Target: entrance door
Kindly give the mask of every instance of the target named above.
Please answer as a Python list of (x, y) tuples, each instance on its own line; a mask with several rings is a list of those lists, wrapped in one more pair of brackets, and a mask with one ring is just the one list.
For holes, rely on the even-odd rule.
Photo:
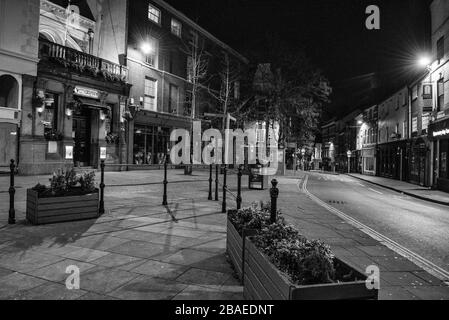
[(85, 167), (90, 165), (90, 114), (89, 110), (84, 109), (79, 113), (73, 115), (73, 126), (74, 150), (74, 160), (75, 166), (81, 167)]
[(9, 171), (10, 161), (12, 159), (16, 160), (16, 164), (17, 162), (17, 125), (13, 124), (5, 123), (0, 123), (0, 169), (4, 171)]

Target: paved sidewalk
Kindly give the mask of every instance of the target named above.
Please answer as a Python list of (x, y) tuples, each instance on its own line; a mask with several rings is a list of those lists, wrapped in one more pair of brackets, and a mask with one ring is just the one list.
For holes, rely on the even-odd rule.
[(405, 194), (409, 196), (436, 203), (449, 206), (449, 194), (442, 191), (434, 190), (409, 183), (392, 179), (385, 178), (373, 176), (369, 176), (358, 174), (350, 173), (349, 176), (383, 187), (387, 188), (391, 190)]
[[(243, 290), (233, 275), (233, 271), (225, 256), (226, 236), (226, 216), (220, 213), (221, 205), (217, 202), (207, 201), (208, 184), (204, 182), (205, 173), (195, 173), (197, 183), (180, 183), (169, 185), (169, 206), (161, 206), (161, 185), (114, 187), (106, 188), (106, 200), (107, 214), (96, 220), (39, 226), (28, 225), (23, 219), (24, 198), (18, 201), (18, 225), (0, 228), (0, 299), (186, 299), (243, 300)], [(65, 284), (67, 277), (66, 268), (72, 265), (79, 267), (81, 272), (81, 289), (72, 291), (67, 290)], [(118, 174), (108, 176), (109, 181), (116, 179), (126, 184), (128, 180), (136, 182), (132, 175)], [(160, 179), (161, 172), (139, 172), (140, 177), (148, 175)], [(4, 221), (8, 213), (1, 202), (1, 217)], [(179, 173), (171, 172), (173, 178)]]

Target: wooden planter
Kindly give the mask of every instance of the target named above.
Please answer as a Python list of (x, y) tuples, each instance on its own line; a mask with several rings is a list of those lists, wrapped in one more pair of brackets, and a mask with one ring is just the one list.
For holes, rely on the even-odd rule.
[(244, 261), (246, 237), (256, 235), (257, 230), (251, 229), (243, 229), (243, 236), (240, 235), (228, 217), (227, 222), (227, 239), (226, 246), (228, 255), (236, 273), (239, 279), (243, 282), (244, 268)]
[(36, 225), (82, 220), (96, 218), (99, 216), (99, 193), (98, 189), (93, 193), (85, 195), (77, 196), (38, 198), (38, 192), (28, 188), (27, 193), (27, 209), (26, 214), (27, 220)]
[(337, 258), (337, 263), (353, 271), (353, 274), (360, 280), (351, 282), (303, 286), (294, 285), (267, 259), (265, 255), (260, 252), (252, 242), (249, 237), (245, 242), (244, 269), (244, 298), (248, 300), (355, 300), (372, 299), (377, 300), (378, 294), (378, 290), (368, 290), (365, 283), (367, 277)]

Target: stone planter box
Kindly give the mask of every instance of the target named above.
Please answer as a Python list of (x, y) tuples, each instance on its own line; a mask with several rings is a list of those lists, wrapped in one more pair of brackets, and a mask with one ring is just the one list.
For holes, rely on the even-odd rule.
[(244, 269), (244, 298), (248, 300), (363, 300), (368, 299), (377, 300), (378, 294), (378, 290), (368, 290), (365, 283), (367, 277), (348, 265), (344, 262), (336, 258), (339, 268), (345, 268), (353, 273), (354, 281), (334, 284), (330, 284), (299, 286), (290, 282), (285, 275), (280, 272), (256, 247), (251, 241), (250, 237), (245, 242)]
[[(244, 268), (244, 264), (243, 264), (245, 252), (245, 247), (246, 237), (256, 235), (257, 231), (252, 229), (243, 229), (243, 237), (240, 235), (228, 217), (227, 222), (227, 241), (226, 243), (227, 253), (237, 275), (239, 280), (243, 282)], [(228, 210), (228, 215), (230, 212)]]
[(26, 217), (33, 225), (37, 225), (81, 220), (97, 218), (99, 217), (99, 189), (90, 194), (78, 196), (52, 197), (38, 198), (38, 192), (28, 188), (27, 193), (27, 202)]

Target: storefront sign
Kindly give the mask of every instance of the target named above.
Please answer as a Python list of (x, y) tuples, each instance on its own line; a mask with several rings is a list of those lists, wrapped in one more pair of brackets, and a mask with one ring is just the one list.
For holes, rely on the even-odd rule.
[(418, 130), (418, 120), (416, 117), (412, 119), (412, 132), (417, 132)]
[(100, 159), (103, 160), (107, 159), (107, 148), (105, 147), (101, 147), (100, 150)]
[(95, 99), (100, 99), (100, 93), (99, 91), (83, 87), (77, 86), (76, 86), (74, 90), (74, 94), (80, 96)]
[(449, 129), (446, 129), (442, 130), (433, 132), (433, 137), (437, 137), (449, 135)]
[(68, 160), (73, 160), (73, 146), (65, 146), (65, 159)]

